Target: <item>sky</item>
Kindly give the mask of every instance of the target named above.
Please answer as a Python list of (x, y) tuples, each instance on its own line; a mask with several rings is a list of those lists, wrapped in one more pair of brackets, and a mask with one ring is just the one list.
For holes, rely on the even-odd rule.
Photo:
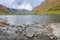
[(0, 4), (4, 5), (10, 8), (14, 8), (21, 9), (26, 9), (30, 10), (41, 4), (43, 1), (46, 1), (44, 0), (0, 0)]

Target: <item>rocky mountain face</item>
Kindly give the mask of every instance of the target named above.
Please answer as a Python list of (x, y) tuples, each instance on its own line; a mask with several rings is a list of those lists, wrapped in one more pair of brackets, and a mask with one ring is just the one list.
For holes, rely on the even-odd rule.
[(60, 13), (60, 0), (47, 0), (40, 5), (32, 10), (32, 13), (35, 14), (42, 14), (45, 15), (43, 14), (54, 15), (59, 15)]

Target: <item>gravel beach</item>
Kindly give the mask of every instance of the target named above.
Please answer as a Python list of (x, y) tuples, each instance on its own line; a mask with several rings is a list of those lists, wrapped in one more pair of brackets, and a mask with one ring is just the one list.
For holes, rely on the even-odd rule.
[[(35, 24), (32, 23), (32, 24), (29, 24), (29, 25), (28, 24), (22, 24), (22, 25), (7, 25), (3, 27), (3, 26), (0, 26), (0, 40), (60, 40), (59, 38), (60, 36), (59, 36), (60, 35), (59, 29), (58, 29), (60, 25), (60, 23), (48, 23), (48, 24), (35, 23)], [(55, 29), (55, 27), (57, 28)], [(53, 26), (53, 27), (50, 27)], [(57, 30), (57, 31), (56, 31)], [(55, 33), (56, 32), (56, 33)]]

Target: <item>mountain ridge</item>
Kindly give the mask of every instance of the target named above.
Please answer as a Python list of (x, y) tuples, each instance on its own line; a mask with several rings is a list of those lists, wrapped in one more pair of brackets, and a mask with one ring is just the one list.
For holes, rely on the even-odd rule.
[(0, 15), (7, 14), (5, 15), (11, 14), (13, 13), (9, 11), (8, 8), (0, 4)]
[[(60, 14), (60, 8), (56, 7), (59, 6), (60, 6), (60, 0), (46, 0), (46, 1), (42, 3), (42, 4), (35, 8), (31, 11), (33, 13), (31, 14), (35, 14), (46, 15), (59, 15)], [(59, 9), (59, 10), (55, 10), (58, 9)]]
[(15, 9), (6, 7), (2, 5), (0, 5), (0, 15), (23, 15), (30, 14), (30, 11), (29, 11), (25, 9)]

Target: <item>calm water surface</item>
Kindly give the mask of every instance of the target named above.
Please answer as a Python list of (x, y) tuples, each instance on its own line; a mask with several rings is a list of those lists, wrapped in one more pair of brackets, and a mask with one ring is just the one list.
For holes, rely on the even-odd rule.
[(6, 19), (10, 22), (8, 23), (15, 24), (19, 24), (28, 23), (41, 22), (60, 22), (60, 16), (51, 16), (53, 15), (49, 16), (45, 15), (46, 16), (36, 15), (7, 15), (9, 16), (6, 15), (4, 16), (0, 16), (0, 18), (4, 18), (7, 17), (9, 19)]

